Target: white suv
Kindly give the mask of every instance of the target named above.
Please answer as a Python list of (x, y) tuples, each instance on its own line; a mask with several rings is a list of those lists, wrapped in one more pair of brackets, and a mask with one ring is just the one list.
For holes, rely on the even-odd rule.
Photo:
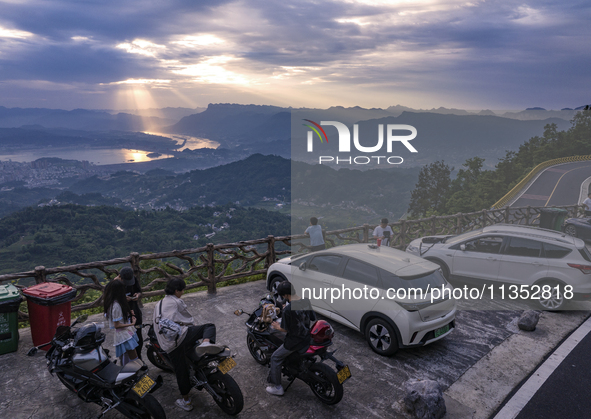
[[(591, 255), (583, 241), (558, 231), (508, 224), (498, 224), (455, 236), (435, 236), (425, 237), (412, 241), (406, 249), (408, 253), (419, 256), (438, 264), (446, 278), (480, 286), (487, 283), (506, 284), (505, 297), (509, 289), (530, 292), (530, 300), (535, 300), (544, 310), (561, 310), (570, 298), (574, 300), (588, 300), (591, 296)], [(547, 293), (538, 292), (545, 285), (549, 285)], [(571, 293), (565, 294), (567, 284), (572, 286)]]
[[(309, 299), (315, 312), (363, 333), (372, 350), (381, 355), (388, 356), (394, 354), (399, 348), (425, 345), (447, 336), (455, 327), (456, 301), (448, 296), (453, 289), (441, 274), (437, 265), (395, 249), (365, 244), (352, 244), (283, 259), (270, 266), (267, 275), (267, 288), (272, 291), (280, 281), (290, 280), (299, 296)], [(446, 296), (431, 295), (434, 288)], [(351, 296), (347, 294), (346, 289), (352, 290)], [(340, 298), (334, 298), (338, 290)], [(442, 288), (450, 291), (441, 292)]]

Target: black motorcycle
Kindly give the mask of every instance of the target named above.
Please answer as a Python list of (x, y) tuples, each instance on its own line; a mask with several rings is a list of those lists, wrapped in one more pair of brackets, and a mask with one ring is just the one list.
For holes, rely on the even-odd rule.
[[(336, 404), (342, 399), (344, 391), (343, 384), (351, 375), (349, 367), (334, 357), (336, 350), (331, 352), (327, 350), (332, 344), (333, 330), (329, 323), (323, 320), (319, 320), (311, 327), (311, 345), (301, 351), (292, 353), (287, 357), (282, 365), (282, 375), (288, 379), (289, 383), (285, 389), (286, 392), (297, 377), (305, 382), (322, 402), (328, 405)], [(270, 366), (271, 356), (276, 349), (283, 344), (282, 336), (274, 332), (265, 320), (266, 313), (262, 312), (270, 305), (277, 308), (281, 306), (275, 297), (268, 295), (260, 301), (259, 307), (252, 313), (246, 313), (241, 309), (234, 311), (236, 315), (246, 314), (250, 316), (245, 324), (247, 328), (247, 346), (252, 357), (261, 365)], [(328, 360), (334, 361), (336, 367), (336, 371), (324, 362)]]
[[(217, 405), (227, 414), (236, 415), (244, 408), (243, 395), (236, 381), (227, 373), (237, 365), (230, 352), (230, 348), (226, 347), (217, 354), (204, 354), (200, 352), (197, 344), (187, 357), (187, 363), (191, 368), (191, 382), (197, 390), (205, 390), (211, 395)], [(174, 372), (173, 365), (167, 353), (160, 347), (152, 324), (144, 324), (143, 327), (149, 327), (148, 336), (150, 341), (146, 343), (147, 356), (152, 364), (165, 371)]]
[(140, 360), (132, 360), (122, 367), (110, 361), (108, 350), (103, 349), (101, 345), (105, 339), (105, 334), (101, 332), (100, 326), (94, 323), (88, 324), (76, 329), (73, 326), (86, 320), (87, 316), (81, 316), (70, 326), (59, 326), (51, 342), (31, 349), (27, 355), (33, 356), (39, 348), (51, 345), (46, 355), (48, 369), (51, 374), (55, 374), (63, 384), (85, 402), (95, 403), (102, 407), (99, 417), (114, 409), (131, 418), (146, 418), (165, 419), (166, 415), (160, 403), (150, 394), (162, 385), (162, 377), (158, 376), (155, 382), (147, 373), (148, 367)]

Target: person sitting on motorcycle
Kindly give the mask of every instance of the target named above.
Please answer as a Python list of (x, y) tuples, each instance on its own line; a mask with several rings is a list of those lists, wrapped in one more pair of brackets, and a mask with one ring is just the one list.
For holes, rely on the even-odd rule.
[[(204, 339), (199, 347), (202, 353), (218, 353), (224, 348), (214, 345), (216, 336), (216, 328), (214, 324), (194, 325), (194, 319), (187, 309), (186, 304), (180, 299), (187, 284), (180, 277), (169, 280), (165, 288), (165, 297), (157, 306), (154, 312), (154, 327), (159, 344), (163, 350), (168, 353), (173, 365), (182, 399), (176, 400), (176, 405), (186, 411), (191, 411), (193, 407), (189, 394), (192, 387), (190, 380), (189, 371), (186, 361), (186, 353), (192, 350), (196, 345), (199, 339)], [(181, 326), (181, 331), (176, 342), (166, 340), (160, 333), (157, 321), (158, 317), (170, 319)]]
[[(291, 353), (305, 349), (310, 345), (310, 323), (317, 319), (311, 308), (309, 300), (304, 300), (294, 294), (292, 297), (292, 284), (288, 281), (284, 281), (277, 286), (277, 294), (288, 302), (283, 311), (281, 321), (281, 325), (276, 321), (271, 324), (272, 328), (285, 332), (286, 334), (284, 342), (272, 355), (270, 365), (269, 382), (272, 384), (266, 388), (266, 391), (271, 394), (280, 396), (284, 394), (284, 390), (281, 384), (281, 375), (282, 363)], [(297, 304), (297, 310), (292, 310), (292, 302)]]

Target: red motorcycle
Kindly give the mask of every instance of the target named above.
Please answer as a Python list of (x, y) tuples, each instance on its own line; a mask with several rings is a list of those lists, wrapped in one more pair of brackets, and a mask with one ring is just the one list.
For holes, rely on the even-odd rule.
[[(332, 339), (334, 335), (334, 331), (330, 324), (322, 319), (315, 322), (311, 329), (311, 345), (300, 352), (294, 352), (287, 357), (282, 366), (282, 375), (288, 379), (289, 383), (285, 389), (286, 392), (297, 377), (305, 382), (322, 402), (328, 405), (336, 404), (343, 398), (343, 384), (351, 375), (349, 367), (334, 357), (336, 350), (331, 352), (327, 350), (332, 344)], [(250, 316), (245, 324), (247, 328), (247, 344), (249, 351), (257, 363), (269, 367), (271, 356), (276, 349), (283, 344), (282, 339), (273, 332), (268, 323), (264, 321), (263, 309), (270, 304), (277, 306), (276, 299), (269, 295), (260, 302), (259, 307), (252, 313), (246, 313), (241, 309), (234, 311), (236, 315), (246, 314)], [(336, 371), (324, 362), (330, 360), (335, 363)]]

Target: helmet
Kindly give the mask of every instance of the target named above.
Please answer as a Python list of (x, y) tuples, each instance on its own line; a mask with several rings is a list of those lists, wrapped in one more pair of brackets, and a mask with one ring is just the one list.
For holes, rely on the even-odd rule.
[(77, 349), (84, 350), (90, 350), (94, 349), (104, 342), (105, 338), (105, 334), (101, 332), (101, 325), (96, 323), (90, 323), (79, 328), (77, 332), (74, 340), (74, 344)]
[(314, 343), (320, 344), (331, 340), (334, 336), (334, 331), (331, 325), (327, 321), (323, 320), (317, 320), (313, 325), (310, 333)]

